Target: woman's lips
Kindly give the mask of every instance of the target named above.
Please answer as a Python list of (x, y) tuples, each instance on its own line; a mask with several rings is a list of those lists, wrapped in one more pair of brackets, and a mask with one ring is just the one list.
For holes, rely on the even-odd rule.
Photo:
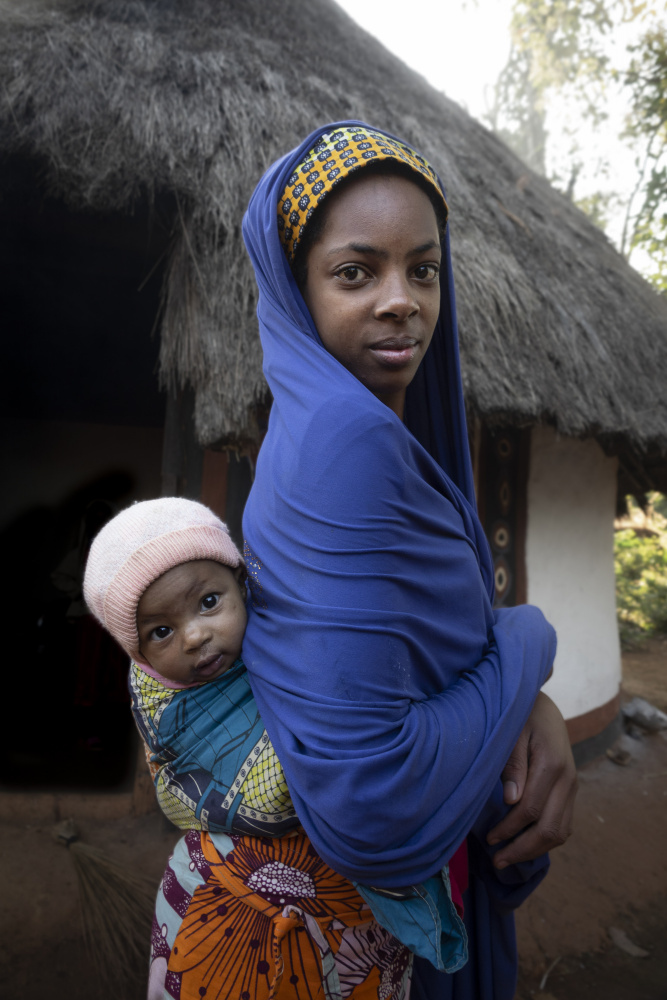
[(410, 339), (390, 340), (386, 340), (371, 346), (370, 349), (374, 355), (386, 365), (393, 367), (400, 367), (411, 362), (417, 353), (418, 343), (415, 339), (409, 338)]

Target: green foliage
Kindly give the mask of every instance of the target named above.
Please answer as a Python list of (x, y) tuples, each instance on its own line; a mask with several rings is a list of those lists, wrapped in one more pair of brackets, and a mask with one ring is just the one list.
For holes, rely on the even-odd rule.
[[(514, 0), (511, 55), (495, 86), (492, 106), (487, 116), (490, 125), (535, 171), (547, 175), (548, 149), (557, 148), (561, 167), (549, 178), (573, 198), (576, 181), (586, 159), (579, 144), (584, 131), (599, 130), (606, 124), (609, 93), (624, 94), (628, 102), (628, 115), (618, 141), (628, 143), (636, 159), (636, 186), (621, 199), (612, 192), (600, 192), (576, 201), (600, 225), (609, 225), (615, 213), (623, 223), (619, 249), (629, 259), (634, 254), (647, 278), (661, 291), (667, 294), (667, 21), (659, 0)], [(557, 105), (575, 115), (575, 127), (561, 126), (557, 137), (549, 134), (549, 110)], [(605, 163), (596, 166), (596, 182), (604, 181)], [(625, 43), (613, 47), (620, 32)]]
[(486, 118), (494, 132), (526, 163), (537, 172), (544, 175), (546, 171), (545, 158), (547, 136), (545, 127), (546, 111), (540, 87), (533, 82), (533, 57), (530, 50), (513, 46), (508, 62), (503, 70), (495, 87), (493, 105)]
[(545, 175), (546, 120), (549, 99), (552, 94), (566, 91), (581, 105), (583, 116), (599, 125), (605, 116), (600, 94), (609, 73), (609, 58), (602, 45), (602, 39), (614, 26), (613, 12), (623, 18), (628, 4), (623, 0), (533, 0), (515, 0), (511, 24), (512, 46), (508, 61), (500, 76), (495, 88), (493, 105), (488, 115), (489, 124), (532, 168)]
[[(659, 516), (652, 519), (654, 527), (650, 529), (625, 528), (615, 533), (615, 560), (617, 611), (621, 639), (624, 645), (633, 645), (652, 635), (667, 634), (667, 529), (667, 521)], [(656, 493), (655, 509), (665, 504), (665, 498)]]
[(638, 143), (643, 150), (643, 161), (638, 160), (641, 182), (638, 186), (641, 199), (641, 203), (632, 220), (632, 230), (629, 236), (629, 253), (638, 248), (643, 249), (651, 259), (652, 267), (648, 277), (660, 291), (667, 294), (667, 26), (661, 25), (646, 32), (632, 49), (634, 55), (624, 81), (631, 95), (631, 110), (624, 135), (629, 141)]
[(584, 84), (579, 90), (587, 116), (596, 120), (599, 110), (595, 89), (590, 84), (603, 81), (609, 69), (609, 58), (602, 45), (602, 38), (612, 30), (616, 18), (623, 17), (627, 5), (620, 0), (516, 0), (512, 20), (512, 33), (516, 48), (532, 53), (532, 83), (539, 92)]
[(650, 262), (644, 270), (644, 275), (662, 295), (667, 295), (667, 212), (662, 213), (655, 219), (647, 215), (647, 209), (645, 205), (639, 221), (635, 227), (631, 241), (631, 251), (639, 248), (645, 251)]
[(591, 221), (597, 226), (604, 231), (609, 221), (610, 215), (616, 206), (617, 200), (617, 196), (610, 192), (597, 192), (586, 197), (575, 199), (575, 204), (588, 215)]
[(655, 492), (652, 496), (652, 504), (654, 512), (659, 515), (667, 521), (667, 496)]

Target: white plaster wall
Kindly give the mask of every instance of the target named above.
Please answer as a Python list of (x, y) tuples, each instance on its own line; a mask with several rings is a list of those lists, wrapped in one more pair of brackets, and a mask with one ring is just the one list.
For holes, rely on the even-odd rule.
[(576, 717), (606, 703), (618, 693), (621, 675), (620, 646), (616, 621), (613, 552), (613, 522), (615, 510), (617, 461), (606, 456), (595, 440), (580, 441), (559, 437), (552, 428), (538, 427), (532, 431), (527, 502), (528, 513), (526, 547), (528, 601), (540, 607), (558, 632), (558, 650), (553, 676), (544, 689), (557, 704), (566, 719)]

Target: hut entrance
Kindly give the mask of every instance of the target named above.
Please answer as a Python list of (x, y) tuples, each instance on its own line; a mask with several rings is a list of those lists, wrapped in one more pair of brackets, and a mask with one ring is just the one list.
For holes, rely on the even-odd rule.
[(5, 782), (15, 788), (119, 789), (130, 787), (136, 754), (126, 681), (128, 659), (87, 614), (81, 595), (82, 572), (90, 540), (116, 509), (134, 500), (159, 495), (165, 403), (157, 382), (158, 337), (155, 330), (172, 216), (168, 205), (139, 206), (131, 217), (74, 211), (44, 193), (37, 165), (15, 159), (2, 167), (3, 200), (0, 206), (1, 310), (4, 328), (1, 402), (3, 491), (0, 497), (0, 527), (4, 560), (3, 597), (8, 647), (4, 649), (3, 704), (13, 724), (2, 729)]

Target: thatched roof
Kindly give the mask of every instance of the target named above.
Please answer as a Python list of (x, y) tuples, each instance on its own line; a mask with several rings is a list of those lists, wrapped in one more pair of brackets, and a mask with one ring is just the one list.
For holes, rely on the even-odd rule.
[(363, 32), (330, 0), (284, 0), (273, 6), (262, 0), (116, 0), (94, 2), (4, 2), (0, 10), (0, 150), (38, 158), (45, 187), (74, 206), (131, 214), (134, 206), (170, 191), (177, 205), (177, 234), (166, 279), (160, 367), (166, 383), (195, 386), (197, 431), (202, 444), (242, 440), (248, 433), (248, 410), (266, 395), (254, 312), (255, 282), (240, 240), (240, 220), (251, 191), (266, 165), (320, 122), (346, 117), (361, 118), (392, 130), (418, 145), (437, 167), (448, 189), (466, 394), (472, 412), (491, 420), (527, 423), (546, 420), (567, 436), (597, 436), (606, 446), (631, 445), (637, 453), (667, 449), (667, 304), (621, 258), (602, 233), (548, 183), (531, 172), (494, 136)]

